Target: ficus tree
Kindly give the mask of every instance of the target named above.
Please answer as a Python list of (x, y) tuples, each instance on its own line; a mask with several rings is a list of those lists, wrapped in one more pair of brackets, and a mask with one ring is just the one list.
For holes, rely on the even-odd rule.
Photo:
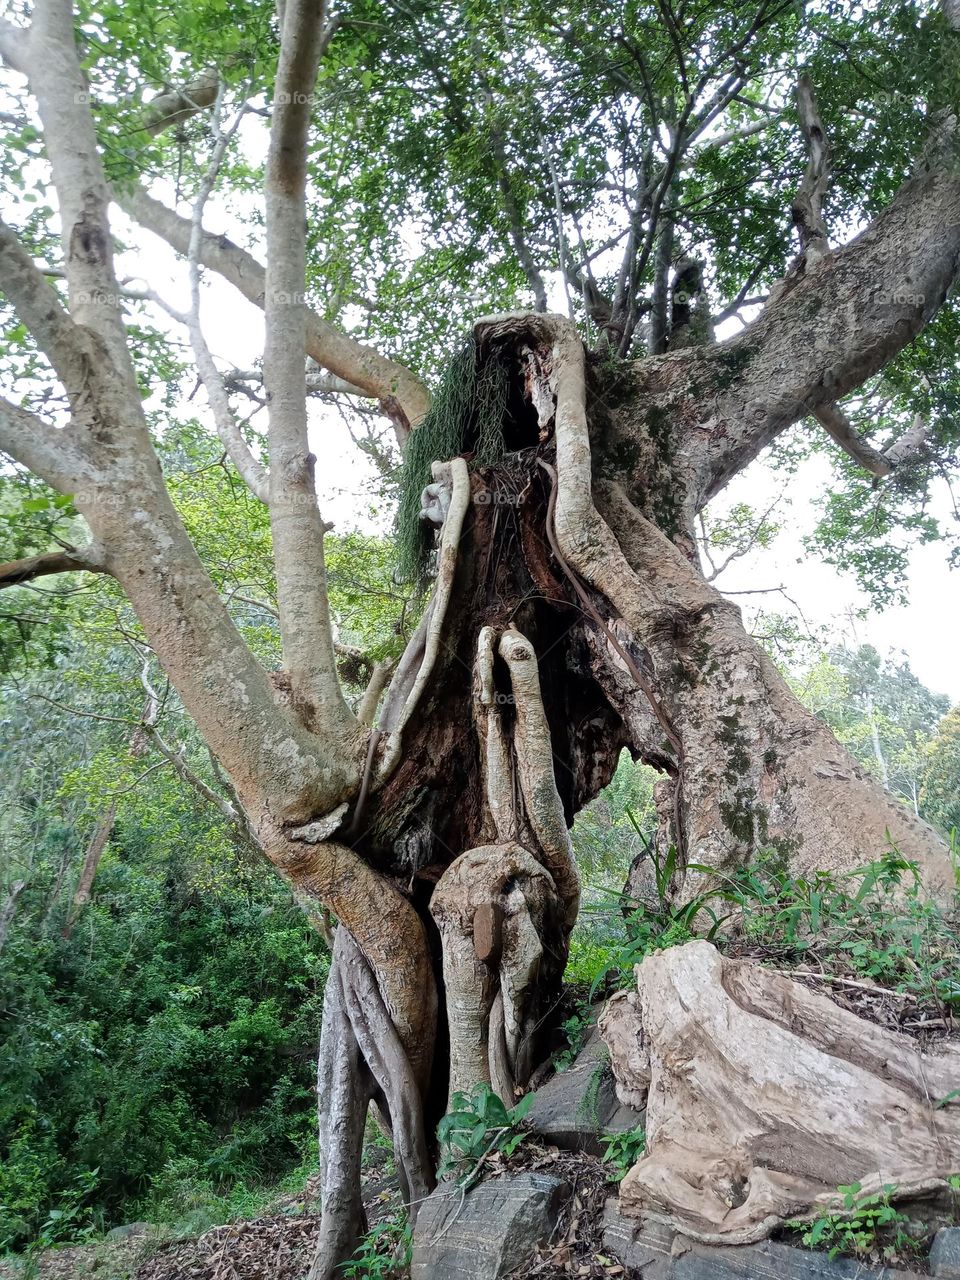
[[(789, 447), (836, 449), (839, 475), (818, 532), (821, 547), (881, 592), (898, 589), (902, 531), (934, 537), (924, 495), (953, 459), (956, 313), (948, 298), (960, 266), (956, 6), (754, 3), (614, 2), (572, 8), (358, 1), (330, 14), (318, 0), (286, 0), (278, 9), (207, 0), (171, 12), (136, 3), (73, 12), (68, 0), (40, 0), (0, 25), (0, 49), (18, 99), (6, 165), (12, 217), (0, 232), (0, 281), (17, 321), (6, 367), (21, 380), (0, 405), (0, 448), (65, 498), (90, 532), (87, 543), (41, 547), (0, 570), (14, 588), (60, 572), (109, 574), (127, 596), (143, 636), (229, 782), (254, 840), (291, 886), (339, 920), (321, 1038), (319, 1080), (323, 1221), (314, 1279), (332, 1275), (360, 1229), (359, 1144), (371, 1102), (390, 1129), (411, 1214), (434, 1182), (431, 1128), (449, 1092), (486, 1080), (505, 1098), (524, 1086), (561, 979), (581, 891), (568, 833), (574, 814), (606, 784), (624, 747), (658, 770), (659, 841), (677, 849), (675, 893), (772, 847), (795, 870), (863, 862), (893, 840), (937, 893), (951, 879), (947, 850), (937, 835), (882, 790), (795, 697), (697, 561), (699, 518), (707, 504), (765, 450)], [(393, 461), (371, 416), (382, 414), (402, 451), (396, 571), (426, 590), (420, 619), (397, 660), (381, 655), (360, 698), (347, 697), (330, 607), (326, 539), (308, 436), (308, 394), (359, 404), (358, 437), (389, 475)], [(267, 511), (282, 665), (272, 672), (245, 640), (164, 479), (156, 448), (182, 383), (171, 325), (189, 341), (191, 367), (230, 469)], [(111, 202), (182, 255), (189, 287), (187, 309), (118, 279)], [(205, 276), (219, 275), (264, 312), (263, 368), (231, 370), (212, 354), (203, 308)], [(219, 228), (230, 206), (245, 229), (233, 240)], [(717, 342), (717, 323), (740, 318), (737, 336)], [(431, 398), (439, 350), (453, 351)]]

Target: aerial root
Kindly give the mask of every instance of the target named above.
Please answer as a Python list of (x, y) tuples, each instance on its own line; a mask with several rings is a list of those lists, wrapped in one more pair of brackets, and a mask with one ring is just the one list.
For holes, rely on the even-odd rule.
[(316, 1254), (308, 1280), (331, 1280), (353, 1249), (364, 1228), (364, 1214), (360, 1191), (360, 1166), (363, 1136), (369, 1104), (374, 1100), (392, 1137), (401, 1192), (412, 1224), (421, 1201), (431, 1192), (434, 1180), (426, 1142), (421, 1092), (414, 1071), (380, 991), (374, 973), (348, 930), (342, 924), (336, 931), (331, 971), (326, 990), (318, 1069), (321, 1225)]
[(450, 1093), (467, 1092), (479, 1082), (493, 1084), (508, 1104), (529, 1076), (541, 975), (546, 978), (556, 971), (556, 961), (543, 942), (552, 935), (559, 908), (552, 876), (532, 855), (518, 844), (485, 845), (462, 854), (447, 870), (435, 888), (429, 909), (440, 930), (450, 1039)]
[[(342, 969), (336, 958), (324, 993), (324, 1011), (318, 1067), (321, 1227), (308, 1280), (333, 1280), (344, 1260), (350, 1256), (366, 1224), (361, 1195), (361, 1153), (367, 1110), (374, 1086), (372, 1077), (364, 1065), (346, 1007)], [(338, 937), (346, 931), (340, 926)]]

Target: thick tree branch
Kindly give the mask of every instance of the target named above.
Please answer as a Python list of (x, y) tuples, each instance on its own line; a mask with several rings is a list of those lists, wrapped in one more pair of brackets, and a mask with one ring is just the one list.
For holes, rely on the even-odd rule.
[(339, 684), (327, 593), (324, 548), (325, 526), (317, 504), (313, 455), (309, 452), (303, 358), (306, 323), (305, 288), (306, 264), (306, 148), (317, 72), (323, 17), (323, 0), (288, 0), (285, 9), (266, 177), (266, 219), (267, 257), (265, 311), (264, 383), (268, 399), (270, 472), (269, 501), (284, 659), (295, 695), (312, 704), (318, 728), (337, 737), (356, 723)]
[(62, 307), (58, 296), (43, 272), (37, 267), (12, 228), (0, 220), (0, 286), (46, 356), (66, 391), (75, 410), (85, 394), (91, 349), (72, 319)]
[(40, 577), (79, 571), (106, 572), (102, 563), (100, 549), (93, 544), (77, 549), (52, 551), (0, 565), (0, 589), (32, 581)]
[(0, 57), (13, 69), (23, 74), (27, 74), (27, 57), (28, 31), (17, 26), (5, 19), (0, 19)]
[(927, 422), (921, 414), (916, 415), (910, 428), (898, 439), (882, 451), (877, 450), (862, 437), (843, 412), (835, 405), (824, 405), (815, 410), (813, 415), (824, 427), (839, 446), (862, 467), (877, 478), (882, 478), (888, 475), (898, 466), (917, 457), (923, 450), (929, 431)]
[[(104, 565), (126, 591), (153, 648), (207, 742), (223, 764), (257, 830), (275, 840), (285, 827), (336, 807), (357, 783), (359, 741), (343, 737), (318, 740), (304, 725), (310, 708), (281, 706), (264, 671), (241, 638), (170, 501), (148, 433), (139, 392), (126, 347), (105, 214), (106, 190), (76, 54), (71, 11), (60, 0), (39, 0), (28, 48), (31, 86), (38, 95), (65, 224), (64, 253), (73, 317), (66, 317), (44, 279), (11, 235), (3, 239), (5, 284), (28, 323), (60, 364), (73, 409), (73, 424), (62, 431), (43, 430), (38, 418), (12, 405), (0, 403), (0, 445), (75, 501), (103, 552)], [(302, 325), (297, 350), (303, 350)]]
[[(154, 136), (214, 106), (223, 85), (217, 66), (210, 66), (185, 85), (168, 89), (152, 98), (144, 105), (141, 117), (142, 127)], [(342, 25), (341, 15), (333, 15), (328, 21), (321, 40), (321, 58), (325, 53), (333, 37)], [(235, 60), (231, 58), (226, 65)]]
[(100, 158), (92, 115), (87, 102), (86, 84), (77, 58), (72, 7), (68, 0), (37, 0), (30, 30), (27, 59), (31, 91), (35, 94), (58, 201), (62, 228), (63, 260), (69, 291), (69, 307), (72, 318), (98, 335), (107, 346), (115, 368), (133, 394), (138, 395), (132, 360), (127, 346), (120, 294), (114, 270), (112, 239), (108, 221), (109, 192)]
[(357, 712), (357, 718), (360, 724), (371, 728), (374, 723), (378, 706), (383, 693), (396, 665), (395, 659), (388, 659), (374, 664), (369, 680), (361, 699)]
[(31, 412), (0, 397), (0, 449), (61, 492), (73, 493), (85, 482), (86, 468), (75, 445), (71, 428), (60, 430)]
[(824, 404), (814, 410), (813, 415), (840, 447), (861, 466), (876, 477), (881, 478), (889, 474), (893, 469), (893, 465), (887, 457), (863, 439), (849, 420), (836, 404)]
[(911, 342), (941, 306), (960, 271), (960, 173), (948, 147), (931, 156), (870, 227), (847, 246), (829, 255), (813, 275), (805, 275), (735, 339), (700, 355), (714, 372), (720, 387), (710, 417), (687, 434), (677, 459), (691, 477), (690, 497), (698, 507), (719, 491), (788, 425), (853, 391)]
[(141, 119), (143, 128), (154, 136), (213, 106), (220, 92), (221, 84), (219, 73), (215, 67), (210, 67), (182, 88), (169, 90), (154, 97), (144, 107)]
[(829, 180), (829, 150), (826, 133), (820, 118), (810, 78), (805, 74), (800, 77), (797, 88), (797, 104), (800, 123), (808, 151), (808, 163), (802, 182), (792, 207), (792, 215), (800, 238), (801, 248), (809, 266), (829, 251), (829, 243), (823, 213), (823, 203)]
[[(421, 421), (429, 406), (429, 393), (424, 385), (411, 371), (381, 355), (373, 349), (341, 333), (310, 309), (306, 311), (305, 350), (318, 364), (380, 402), (395, 422), (400, 443), (404, 443), (409, 428)], [(201, 265), (218, 272), (253, 304), (263, 309), (266, 289), (265, 269), (254, 257), (227, 237), (204, 231), (198, 256)], [(127, 214), (146, 228), (164, 239), (179, 253), (187, 255), (191, 233), (191, 222), (165, 206), (140, 187), (114, 192), (114, 197)]]

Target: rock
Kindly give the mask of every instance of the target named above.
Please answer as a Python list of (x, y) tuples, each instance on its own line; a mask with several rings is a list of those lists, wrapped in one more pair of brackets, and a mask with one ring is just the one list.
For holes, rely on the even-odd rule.
[(599, 1135), (608, 1130), (622, 1131), (643, 1123), (643, 1115), (624, 1108), (619, 1105), (608, 1061), (607, 1049), (598, 1032), (593, 1030), (574, 1062), (569, 1068), (552, 1076), (534, 1095), (534, 1100), (526, 1116), (527, 1125), (541, 1137), (563, 1149), (584, 1151), (596, 1155), (603, 1154)]
[(915, 1040), (862, 1019), (801, 983), (749, 961), (726, 960), (705, 940), (648, 955), (637, 969), (637, 1000), (619, 1000), (604, 1027), (614, 1024), (612, 1067), (631, 1090), (650, 1065), (645, 1153), (620, 1185), (620, 1204), (625, 1214), (656, 1215), (703, 1244), (740, 1245), (763, 1239), (787, 1219), (842, 1207), (836, 1188), (859, 1181), (864, 1196), (892, 1184), (894, 1200), (936, 1197), (947, 1189), (946, 1177), (960, 1167), (960, 1108), (936, 1108), (932, 1101), (949, 1093), (960, 1076), (960, 1047), (952, 1043), (923, 1053)]
[(960, 1280), (960, 1226), (940, 1229), (936, 1234), (930, 1250), (929, 1259), (931, 1274), (944, 1280)]
[(539, 1243), (546, 1242), (555, 1231), (560, 1213), (571, 1192), (570, 1186), (556, 1177), (534, 1172), (494, 1179), (478, 1184), (463, 1197), (455, 1185), (443, 1183), (421, 1206), (417, 1216), (410, 1274), (411, 1280), (497, 1280), (525, 1266)]
[(610, 1198), (605, 1205), (603, 1242), (605, 1250), (617, 1257), (628, 1270), (642, 1272), (643, 1280), (922, 1280), (918, 1273), (885, 1268), (871, 1268), (853, 1258), (844, 1257), (830, 1258), (827, 1253), (810, 1251), (771, 1241), (739, 1246), (717, 1246), (694, 1242), (661, 1222), (640, 1222), (622, 1216), (615, 1198)]
[(133, 1222), (115, 1227), (106, 1233), (106, 1240), (117, 1240), (134, 1238), (144, 1236), (150, 1233), (154, 1229), (149, 1222)]

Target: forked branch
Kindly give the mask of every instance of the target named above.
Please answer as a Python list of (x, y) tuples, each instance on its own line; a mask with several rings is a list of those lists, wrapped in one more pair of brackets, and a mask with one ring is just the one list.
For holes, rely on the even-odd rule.
[[(430, 398), (426, 387), (414, 373), (336, 329), (311, 309), (306, 309), (305, 352), (322, 367), (362, 393), (377, 399), (394, 422), (400, 443), (404, 443), (409, 428), (416, 425), (426, 414)], [(225, 236), (204, 231), (198, 256), (201, 265), (217, 272), (255, 306), (264, 308), (266, 289), (265, 268), (248, 252)], [(190, 220), (171, 210), (139, 187), (114, 192), (114, 198), (131, 218), (163, 239), (180, 254), (187, 255), (191, 233)]]

